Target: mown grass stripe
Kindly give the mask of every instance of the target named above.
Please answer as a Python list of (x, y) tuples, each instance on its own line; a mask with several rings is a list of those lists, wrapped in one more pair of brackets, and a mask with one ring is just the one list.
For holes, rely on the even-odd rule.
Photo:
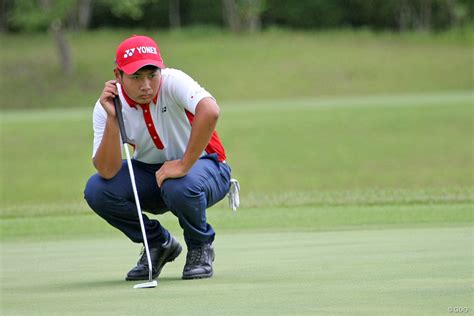
[[(337, 108), (370, 107), (394, 107), (417, 106), (447, 106), (457, 103), (474, 102), (474, 91), (455, 91), (451, 92), (444, 92), (426, 93), (374, 95), (345, 97), (288, 99), (241, 101), (237, 102), (229, 101), (223, 101), (221, 104), (226, 112), (259, 111), (265, 111), (270, 108), (273, 110), (286, 110), (290, 105), (292, 109), (314, 109)], [(0, 123), (13, 123), (23, 121), (48, 121), (69, 120), (76, 121), (91, 120), (93, 103), (90, 108), (68, 108), (60, 109), (8, 110), (0, 111)]]
[[(379, 206), (425, 204), (474, 203), (474, 188), (464, 187), (457, 188), (428, 188), (415, 190), (401, 189), (385, 189), (338, 191), (316, 191), (286, 192), (282, 194), (267, 194), (250, 192), (247, 196), (241, 196), (241, 211), (250, 208), (318, 206), (364, 206), (379, 205)], [(18, 217), (68, 215), (91, 213), (90, 209), (85, 200), (75, 200), (75, 201), (55, 203), (31, 203), (0, 206), (0, 218), (14, 218)], [(224, 211), (228, 209), (226, 198), (213, 208)]]
[[(262, 207), (241, 209), (236, 215), (229, 210), (211, 208), (207, 213), (207, 219), (219, 233), (224, 232), (265, 231), (272, 232), (293, 231), (291, 232), (308, 231), (351, 230), (392, 228), (401, 227), (424, 227), (462, 225), (473, 225), (472, 204), (460, 203), (448, 204), (391, 205), (331, 206)], [(82, 236), (118, 236), (122, 234), (109, 225), (91, 211), (86, 213), (48, 216), (4, 218), (0, 219), (0, 240), (30, 239), (33, 235), (36, 239), (67, 238), (76, 238)], [(182, 235), (182, 231), (175, 216), (169, 212), (159, 216), (147, 214), (151, 217), (159, 219), (162, 225), (176, 235)]]

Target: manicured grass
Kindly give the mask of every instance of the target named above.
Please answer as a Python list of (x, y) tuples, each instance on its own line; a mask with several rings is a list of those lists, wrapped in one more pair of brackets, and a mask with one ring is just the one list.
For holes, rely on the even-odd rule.
[(2, 243), (1, 299), (3, 315), (134, 315), (156, 314), (165, 315), (303, 315), (326, 314), (375, 315), (445, 315), (450, 307), (463, 306), (472, 311), (472, 255), (473, 231), (472, 227), (413, 228), (386, 230), (363, 230), (336, 232), (271, 232), (221, 233), (216, 243), (215, 277), (206, 280), (190, 281), (180, 280), (185, 255), (165, 267), (156, 289), (134, 290), (130, 282), (123, 281), (124, 275), (133, 265), (139, 248), (120, 238), (89, 238), (85, 236), (71, 240), (55, 240), (45, 241), (27, 240)]

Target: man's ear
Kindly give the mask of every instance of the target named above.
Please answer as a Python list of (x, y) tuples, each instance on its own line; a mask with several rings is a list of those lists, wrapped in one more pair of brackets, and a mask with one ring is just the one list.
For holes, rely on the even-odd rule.
[(119, 84), (122, 84), (122, 76), (120, 72), (116, 67), (114, 70), (114, 72), (115, 78)]

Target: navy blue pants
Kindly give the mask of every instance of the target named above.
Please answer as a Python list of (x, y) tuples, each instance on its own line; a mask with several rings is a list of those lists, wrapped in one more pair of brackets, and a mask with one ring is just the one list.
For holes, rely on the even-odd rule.
[[(182, 228), (187, 246), (191, 249), (214, 240), (215, 232), (211, 225), (207, 223), (206, 214), (206, 209), (224, 198), (230, 187), (231, 169), (227, 164), (218, 162), (216, 153), (199, 158), (187, 175), (181, 178), (164, 180), (161, 188), (157, 185), (155, 174), (162, 164), (147, 164), (132, 159), (138, 194), (143, 211), (155, 214), (161, 214), (170, 211), (177, 217)], [(128, 169), (126, 161), (124, 161), (118, 175), (108, 180), (95, 173), (88, 181), (84, 193), (86, 201), (93, 210), (110, 224), (121, 231), (134, 242), (143, 243), (142, 235)], [(162, 226), (158, 220), (150, 219), (144, 214), (143, 219), (149, 245), (154, 246), (164, 243), (169, 237), (168, 231)]]

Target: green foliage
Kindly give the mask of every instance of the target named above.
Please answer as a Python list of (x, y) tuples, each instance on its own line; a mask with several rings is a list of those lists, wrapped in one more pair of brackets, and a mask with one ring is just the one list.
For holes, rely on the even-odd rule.
[(273, 23), (298, 28), (332, 28), (340, 26), (369, 27), (376, 29), (419, 29), (423, 27), (427, 29), (445, 29), (472, 19), (472, 14), (467, 13), (472, 11), (472, 1), (456, 1), (434, 0), (430, 1), (422, 0), (405, 1), (401, 0), (388, 0), (384, 1), (374, 0), (304, 0), (300, 1), (268, 0), (267, 11), (263, 14), (268, 25)]
[(236, 0), (237, 7), (240, 14), (244, 19), (248, 19), (250, 17), (255, 16), (259, 16), (265, 11), (266, 7), (266, 0)]
[(281, 24), (287, 26), (298, 28), (334, 27), (342, 22), (344, 15), (343, 9), (338, 1), (328, 0), (305, 0), (297, 1), (275, 0), (268, 0), (268, 10), (264, 13), (264, 18), (273, 22), (270, 23)]
[(52, 1), (49, 6), (41, 6), (37, 0), (16, 0), (14, 3), (9, 19), (13, 26), (21, 30), (33, 31), (38, 30), (46, 30), (53, 21), (61, 21), (65, 19), (74, 6), (74, 2), (70, 0), (60, 0)]
[[(44, 31), (49, 27), (52, 21), (60, 21), (64, 24), (68, 24), (71, 15), (76, 9), (76, 2), (79, 0), (58, 0), (42, 3), (37, 0), (19, 0), (13, 2), (9, 17), (10, 26), (17, 30), (34, 31)], [(105, 21), (121, 19), (132, 20), (134, 25), (147, 15), (147, 19), (151, 19), (154, 11), (148, 12), (148, 8), (159, 7), (161, 0), (96, 0), (92, 4), (96, 11), (92, 18), (99, 20), (99, 25)], [(139, 22), (142, 26), (147, 24), (143, 22)]]
[(398, 29), (398, 25), (399, 5), (400, 1), (396, 1), (390, 0), (386, 1), (374, 0), (346, 0), (344, 8), (344, 19), (346, 24), (355, 27), (370, 27), (376, 29)]
[(181, 9), (182, 19), (183, 25), (206, 25), (223, 26), (223, 18), (222, 14), (223, 10), (222, 5), (222, 0), (217, 1), (215, 0), (181, 0)]
[(168, 14), (168, 0), (123, 0), (118, 1), (112, 0), (102, 0), (94, 2), (90, 26), (93, 29), (104, 27), (128, 28), (135, 28), (140, 27), (149, 28), (164, 27), (168, 26), (169, 19)]
[[(275, 0), (235, 0), (241, 18), (245, 20), (255, 16), (260, 16), (263, 28), (274, 27), (284, 27), (310, 29), (321, 29), (347, 27), (366, 27), (377, 30), (386, 29), (402, 31), (407, 30), (444, 30), (457, 26), (472, 23), (474, 19), (474, 6), (471, 0), (385, 0), (305, 0), (297, 1)], [(169, 15), (169, 1), (161, 0), (97, 0), (92, 2), (92, 13), (90, 28), (106, 27), (165, 28), (170, 26)], [(71, 12), (77, 9), (77, 0), (61, 0), (53, 1), (53, 7), (66, 9), (69, 13), (59, 10), (55, 13), (39, 13), (37, 0), (5, 0), (5, 14), (11, 16), (5, 26), (7, 30), (45, 30), (52, 15), (68, 22)], [(195, 25), (212, 25), (222, 27), (224, 19), (222, 0), (180, 0), (180, 9), (181, 21), (184, 26)]]
[(144, 5), (151, 5), (149, 6), (156, 5), (160, 0), (100, 0), (105, 6), (109, 7), (112, 13), (117, 17), (129, 17), (134, 20), (140, 20), (144, 15)]

